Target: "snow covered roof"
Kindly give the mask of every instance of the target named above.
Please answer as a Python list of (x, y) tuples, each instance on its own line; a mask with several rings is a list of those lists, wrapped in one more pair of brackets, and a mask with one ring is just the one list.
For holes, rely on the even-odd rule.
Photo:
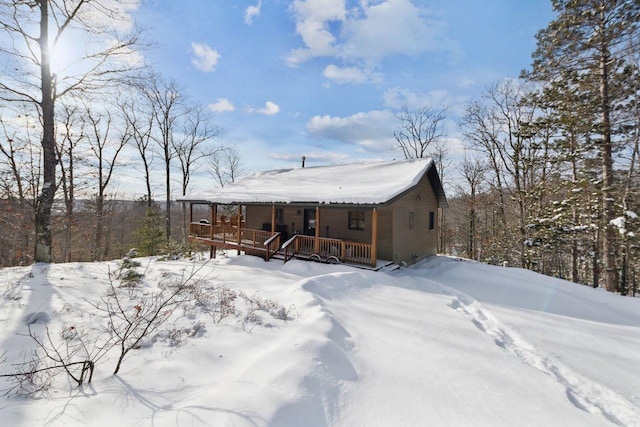
[(411, 159), (389, 162), (373, 162), (274, 170), (255, 173), (215, 191), (199, 194), (192, 194), (177, 199), (181, 201), (228, 204), (259, 203), (300, 203), (377, 205), (389, 203), (418, 184), (424, 175), (427, 174), (441, 207), (446, 207), (447, 203), (442, 186), (432, 159)]

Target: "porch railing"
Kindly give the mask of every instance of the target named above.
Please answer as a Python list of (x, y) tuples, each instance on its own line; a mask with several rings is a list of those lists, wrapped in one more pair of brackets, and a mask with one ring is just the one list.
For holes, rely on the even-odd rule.
[(372, 260), (372, 244), (335, 239), (310, 236), (302, 235), (296, 235), (283, 244), (285, 262), (295, 256), (307, 257), (313, 259), (329, 262), (335, 262), (350, 263), (375, 266), (376, 260)]
[(203, 223), (199, 223), (191, 222), (189, 225), (189, 235), (194, 237), (205, 238), (210, 238), (211, 234), (211, 228), (210, 224)]
[(263, 243), (266, 250), (266, 255), (265, 259), (268, 261), (280, 248), (280, 238), (281, 236), (279, 232), (277, 232)]
[(190, 223), (189, 228), (189, 235), (195, 237), (206, 239), (210, 239), (227, 243), (243, 244), (254, 247), (262, 247), (265, 241), (272, 237), (272, 233), (267, 231), (243, 228), (238, 229), (238, 227), (227, 224), (217, 224), (212, 226), (205, 223)]
[[(363, 243), (343, 240), (302, 235), (295, 235), (282, 245), (284, 253), (285, 262), (295, 256), (309, 258), (327, 262), (348, 263), (375, 266), (376, 260), (372, 260), (372, 245), (368, 243)], [(266, 251), (266, 260), (280, 249), (280, 233), (273, 234), (268, 231), (240, 228), (225, 224), (219, 224), (213, 225), (213, 234), (211, 224), (199, 223), (190, 223), (189, 234), (194, 237), (205, 239), (210, 239), (223, 245), (260, 249)]]

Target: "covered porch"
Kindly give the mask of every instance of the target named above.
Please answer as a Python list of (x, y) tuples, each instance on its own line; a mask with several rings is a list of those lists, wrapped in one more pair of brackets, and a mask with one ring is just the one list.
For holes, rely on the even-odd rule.
[[(278, 205), (274, 204), (254, 206), (236, 205), (235, 215), (229, 217), (219, 214), (218, 205), (210, 202), (190, 202), (189, 235), (191, 240), (210, 246), (210, 253), (214, 258), (218, 249), (232, 250), (262, 257), (266, 260), (276, 257), (286, 262), (293, 258), (297, 258), (330, 263), (344, 263), (376, 269), (391, 262), (377, 259), (378, 222), (378, 210), (374, 207), (370, 209), (370, 242), (364, 242), (328, 236), (331, 225), (330, 221), (324, 223), (322, 217), (324, 209), (320, 207)], [(302, 218), (304, 213), (304, 222), (300, 220), (297, 228), (295, 222), (291, 222), (291, 230), (284, 223), (283, 209), (290, 210)], [(194, 221), (194, 210), (197, 205), (209, 207), (206, 217), (201, 211), (199, 221)], [(270, 209), (270, 222), (265, 220), (265, 209)], [(261, 215), (256, 214), (254, 219), (249, 216), (260, 211)], [(325, 237), (321, 236), (321, 230), (325, 231)]]

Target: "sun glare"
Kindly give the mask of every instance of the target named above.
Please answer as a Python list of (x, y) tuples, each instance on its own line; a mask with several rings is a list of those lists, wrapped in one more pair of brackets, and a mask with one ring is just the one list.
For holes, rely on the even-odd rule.
[(73, 61), (73, 50), (66, 43), (60, 42), (50, 50), (50, 55), (51, 61), (50, 65), (51, 67), (51, 72), (58, 75), (64, 73), (66, 69), (70, 66)]

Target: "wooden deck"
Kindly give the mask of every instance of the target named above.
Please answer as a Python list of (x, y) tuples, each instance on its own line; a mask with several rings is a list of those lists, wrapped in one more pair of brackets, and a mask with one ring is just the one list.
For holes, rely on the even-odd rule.
[(249, 229), (226, 224), (218, 224), (214, 225), (199, 223), (190, 223), (189, 230), (189, 235), (192, 240), (211, 246), (214, 251), (217, 249), (235, 249), (253, 255), (264, 256), (268, 261), (272, 256), (280, 247), (280, 234), (259, 230)]
[(293, 257), (331, 263), (345, 263), (376, 268), (379, 260), (374, 259), (372, 252), (372, 244), (335, 239), (301, 235), (295, 235), (281, 245), (280, 238), (280, 233), (272, 233), (268, 231), (250, 229), (224, 224), (216, 224), (212, 226), (208, 224), (191, 222), (189, 228), (190, 239), (212, 246), (212, 255), (215, 255), (215, 249), (234, 249), (248, 254), (262, 256), (268, 260), (278, 253), (282, 255), (285, 263)]

